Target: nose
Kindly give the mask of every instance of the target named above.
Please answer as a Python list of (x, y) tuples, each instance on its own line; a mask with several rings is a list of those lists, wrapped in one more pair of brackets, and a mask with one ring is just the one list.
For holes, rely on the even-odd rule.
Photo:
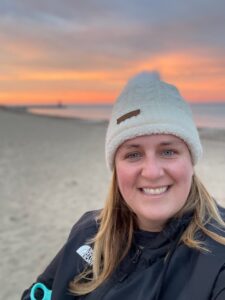
[(152, 157), (147, 157), (143, 162), (141, 173), (141, 175), (149, 180), (156, 180), (160, 178), (164, 173), (164, 169), (161, 162), (154, 156), (150, 156)]

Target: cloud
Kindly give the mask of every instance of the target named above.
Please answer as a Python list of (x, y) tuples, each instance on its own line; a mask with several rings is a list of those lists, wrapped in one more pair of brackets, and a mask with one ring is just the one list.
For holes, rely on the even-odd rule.
[(225, 41), (222, 36), (225, 25), (225, 3), (219, 0), (215, 3), (205, 0), (178, 1), (173, 0), (169, 2), (161, 1), (146, 1), (140, 0), (139, 2), (132, 0), (116, 1), (71, 1), (67, 0), (62, 2), (58, 0), (36, 1), (32, 0), (16, 1), (9, 1), (2, 10), (1, 26), (5, 33), (14, 38), (20, 37), (29, 41), (45, 50), (60, 54), (62, 49), (71, 55), (70, 51), (74, 51), (74, 56), (89, 50), (94, 54), (101, 54), (119, 56), (134, 59), (135, 55), (144, 55), (163, 51), (173, 48), (194, 46), (192, 44), (215, 47), (225, 47)]
[[(116, 0), (112, 1), (100, 0), (38, 0), (6, 0), (0, 2), (0, 65), (0, 82), (11, 81), (11, 86), (15, 86), (23, 81), (29, 82), (34, 81), (49, 82), (53, 87), (53, 82), (65, 81), (69, 86), (71, 82), (78, 87), (78, 82), (88, 82), (88, 86), (92, 87), (99, 84), (99, 88), (105, 83), (110, 91), (120, 86), (127, 77), (137, 70), (148, 67), (157, 69), (171, 78), (175, 79), (182, 78), (183, 82), (191, 82), (191, 76), (198, 78), (205, 78), (215, 76), (219, 78), (224, 78), (225, 48), (224, 30), (225, 26), (225, 2), (221, 0), (214, 1), (208, 0), (173, 0), (167, 1), (139, 0)], [(185, 60), (190, 62), (182, 65)], [(169, 65), (168, 58), (172, 59)], [(88, 87), (82, 86), (83, 90)]]

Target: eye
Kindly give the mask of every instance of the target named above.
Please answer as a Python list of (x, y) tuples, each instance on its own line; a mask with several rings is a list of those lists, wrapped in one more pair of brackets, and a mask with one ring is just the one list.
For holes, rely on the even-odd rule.
[(162, 156), (169, 157), (174, 156), (176, 153), (176, 151), (171, 149), (167, 149), (162, 151)]
[(131, 153), (127, 153), (125, 156), (125, 159), (132, 160), (137, 160), (142, 157), (142, 154), (139, 152), (129, 152)]

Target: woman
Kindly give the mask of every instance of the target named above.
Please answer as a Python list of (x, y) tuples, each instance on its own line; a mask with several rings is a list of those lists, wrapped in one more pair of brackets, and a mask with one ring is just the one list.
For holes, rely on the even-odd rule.
[[(137, 300), (165, 300), (206, 299), (225, 300), (225, 241), (224, 232), (225, 224), (222, 219), (223, 209), (218, 207), (212, 198), (194, 173), (194, 166), (201, 157), (202, 149), (198, 133), (192, 118), (190, 109), (175, 87), (160, 80), (156, 73), (140, 73), (129, 81), (115, 103), (106, 136), (106, 161), (113, 174), (111, 188), (104, 208), (100, 211), (88, 212), (75, 224), (65, 245), (37, 281), (48, 289), (50, 299), (61, 300), (78, 299), (93, 300), (97, 299), (114, 300), (122, 299)], [(42, 286), (34, 286), (23, 293), (22, 299), (42, 299), (43, 295)]]

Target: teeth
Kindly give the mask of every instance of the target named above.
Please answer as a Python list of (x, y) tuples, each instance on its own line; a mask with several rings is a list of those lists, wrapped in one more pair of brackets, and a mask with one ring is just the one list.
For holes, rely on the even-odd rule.
[(150, 188), (145, 188), (141, 189), (145, 192), (144, 193), (151, 195), (157, 195), (165, 192), (168, 188), (168, 186), (163, 186), (165, 187), (155, 188), (156, 189)]

